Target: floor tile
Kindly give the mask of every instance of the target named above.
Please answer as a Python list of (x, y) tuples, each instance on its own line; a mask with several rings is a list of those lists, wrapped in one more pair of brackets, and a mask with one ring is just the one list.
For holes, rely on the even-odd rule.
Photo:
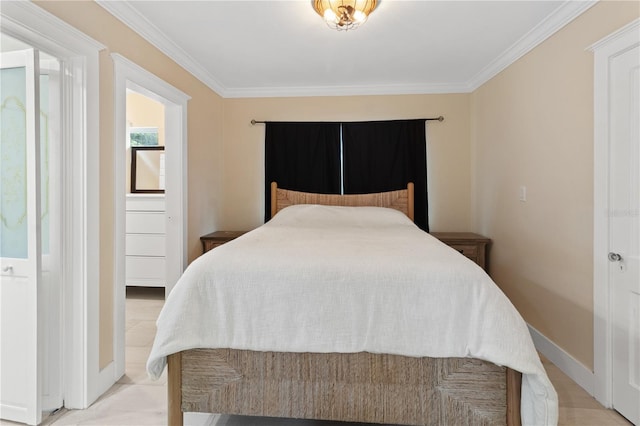
[(112, 388), (109, 395), (96, 401), (88, 410), (70, 410), (52, 425), (58, 426), (81, 425), (161, 425), (166, 423), (166, 388), (162, 386), (130, 385), (115, 384)]
[(616, 412), (611, 410), (607, 410), (603, 408), (595, 409), (571, 408), (563, 407), (560, 411), (558, 425), (603, 426), (634, 426), (629, 422)]
[(125, 332), (125, 343), (126, 347), (151, 347), (155, 338), (156, 326), (154, 321), (146, 320), (141, 320), (140, 322)]

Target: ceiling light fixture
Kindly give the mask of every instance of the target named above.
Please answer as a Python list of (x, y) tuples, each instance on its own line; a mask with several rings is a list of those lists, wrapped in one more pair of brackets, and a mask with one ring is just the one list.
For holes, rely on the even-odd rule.
[(341, 31), (356, 29), (366, 21), (369, 15), (375, 8), (377, 4), (377, 0), (312, 0), (312, 4), (315, 11), (322, 16), (329, 27)]

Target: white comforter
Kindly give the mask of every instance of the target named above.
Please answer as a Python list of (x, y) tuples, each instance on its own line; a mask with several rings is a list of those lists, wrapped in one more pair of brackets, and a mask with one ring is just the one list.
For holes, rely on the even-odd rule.
[(147, 366), (150, 375), (157, 378), (163, 372), (167, 355), (191, 348), (225, 348), (287, 352), (367, 352), (434, 357), (474, 357), (509, 367), (523, 373), (521, 414), (524, 425), (549, 425), (557, 423), (557, 396), (541, 364), (524, 321), (506, 297), (479, 266), (416, 227), (406, 216), (395, 210), (371, 207), (332, 207), (312, 205), (298, 205), (284, 209), (265, 225), (203, 255), (189, 266), (169, 296), (157, 322), (157, 333)]

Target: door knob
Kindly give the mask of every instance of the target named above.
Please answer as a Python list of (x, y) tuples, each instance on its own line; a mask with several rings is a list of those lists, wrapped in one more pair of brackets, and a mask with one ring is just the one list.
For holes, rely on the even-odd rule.
[(12, 265), (8, 265), (8, 266), (3, 267), (2, 272), (9, 273), (7, 272), (11, 272), (13, 271), (13, 267)]
[(622, 256), (621, 255), (617, 253), (609, 252), (608, 257), (609, 261), (613, 262), (617, 262), (622, 260)]

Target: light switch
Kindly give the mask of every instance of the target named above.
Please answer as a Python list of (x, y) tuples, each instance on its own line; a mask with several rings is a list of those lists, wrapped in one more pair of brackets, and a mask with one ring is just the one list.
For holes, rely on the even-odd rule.
[(526, 186), (520, 186), (519, 191), (519, 200), (522, 202), (526, 202)]

